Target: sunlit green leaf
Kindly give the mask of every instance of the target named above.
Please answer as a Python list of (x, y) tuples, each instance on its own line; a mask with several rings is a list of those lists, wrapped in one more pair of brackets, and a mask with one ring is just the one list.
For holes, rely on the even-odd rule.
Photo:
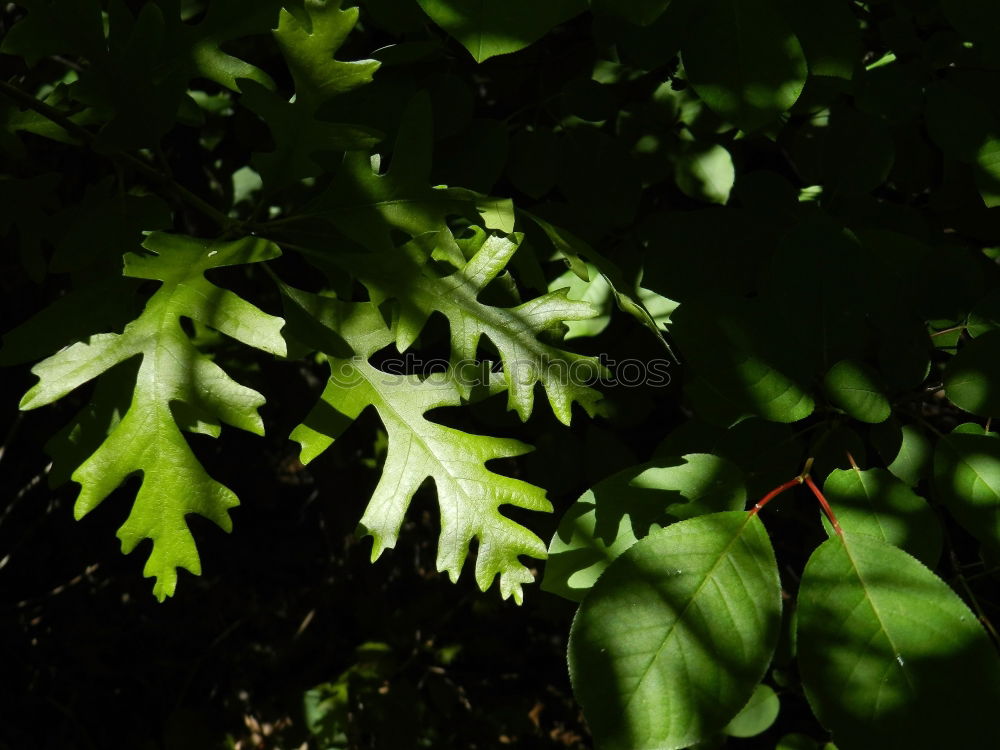
[(351, 346), (354, 356), (344, 357), (339, 349), (329, 352), (330, 377), (317, 405), (290, 436), (302, 445), (302, 461), (307, 464), (331, 445), (367, 406), (374, 406), (388, 434), (388, 447), (382, 477), (360, 522), (359, 531), (373, 538), (372, 561), (395, 545), (412, 496), (428, 477), (434, 480), (441, 516), (441, 535), (438, 545), (437, 568), (457, 580), (473, 538), (479, 542), (474, 575), (481, 589), (486, 590), (499, 574), (501, 594), (522, 601), (521, 585), (533, 581), (533, 575), (517, 556), (545, 557), (544, 543), (526, 528), (500, 513), (499, 506), (506, 505), (537, 511), (552, 510), (543, 490), (523, 481), (499, 475), (486, 468), (487, 461), (521, 455), (531, 448), (514, 440), (473, 435), (427, 420), (424, 414), (433, 409), (461, 404), (454, 372), (437, 374), (421, 381), (419, 377), (386, 373), (368, 362), (372, 354), (394, 341), (378, 309), (370, 303), (345, 303), (285, 288), (287, 302), (331, 331)]
[(734, 737), (751, 737), (763, 733), (773, 724), (778, 715), (780, 708), (780, 700), (771, 687), (761, 684), (756, 687), (753, 694), (748, 702), (741, 710), (723, 729), (724, 734)]
[(964, 528), (989, 546), (1000, 545), (1000, 442), (995, 433), (988, 434), (969, 425), (969, 429), (957, 428), (951, 433), (939, 439), (935, 450), (933, 473), (935, 491), (940, 499)]
[(281, 254), (272, 243), (250, 238), (227, 243), (206, 241), (176, 235), (152, 234), (143, 245), (152, 255), (127, 254), (124, 272), (131, 277), (162, 281), (159, 290), (150, 298), (141, 316), (126, 326), (122, 334), (100, 333), (60, 351), (32, 368), (40, 380), (22, 398), (21, 409), (32, 409), (49, 404), (118, 364), (137, 356), (142, 356), (130, 407), (99, 448), (73, 472), (72, 479), (82, 486), (73, 512), (79, 519), (95, 508), (133, 472), (142, 471), (143, 480), (129, 517), (117, 533), (127, 554), (146, 538), (154, 540), (143, 574), (157, 577), (153, 592), (161, 600), (175, 592), (178, 566), (200, 574), (200, 559), (184, 516), (194, 513), (205, 516), (227, 531), (233, 527), (228, 511), (239, 503), (234, 493), (207, 475), (182, 434), (182, 430), (218, 437), (222, 422), (262, 435), (263, 424), (257, 410), (265, 401), (259, 393), (235, 382), (211, 359), (196, 349), (180, 325), (181, 316), (197, 320), (247, 345), (280, 356), (286, 352), (279, 330), (284, 321), (266, 314), (233, 293), (210, 283), (203, 275), (207, 270), (229, 265), (265, 261)]

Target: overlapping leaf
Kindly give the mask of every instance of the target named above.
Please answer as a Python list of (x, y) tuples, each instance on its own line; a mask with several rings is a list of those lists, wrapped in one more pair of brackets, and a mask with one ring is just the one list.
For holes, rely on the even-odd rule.
[(285, 288), (290, 320), (301, 325), (302, 339), (328, 354), (331, 375), (318, 404), (290, 436), (302, 445), (302, 461), (308, 462), (324, 451), (367, 406), (375, 407), (388, 433), (388, 450), (381, 478), (361, 520), (359, 530), (373, 537), (372, 560), (395, 545), (403, 519), (414, 493), (428, 477), (434, 480), (441, 514), (441, 529), (436, 566), (456, 581), (474, 539), (478, 542), (475, 575), (479, 587), (485, 591), (499, 574), (501, 596), (522, 600), (521, 586), (534, 578), (517, 556), (545, 557), (544, 544), (532, 532), (499, 512), (502, 504), (538, 511), (552, 510), (543, 490), (525, 482), (498, 474), (485, 467), (488, 461), (521, 455), (531, 449), (519, 441), (469, 434), (428, 420), (424, 415), (432, 409), (462, 403), (452, 372), (426, 378), (386, 373), (367, 361), (372, 353), (391, 344), (394, 338), (377, 307), (370, 303), (346, 303)]
[(824, 484), (823, 490), (843, 530), (854, 533), (863, 533), (905, 550), (930, 567), (937, 563), (942, 543), (942, 533), (939, 521), (926, 501), (884, 469), (860, 470), (856, 469), (842, 470), (837, 469), (829, 474)]
[(40, 381), (22, 398), (21, 409), (31, 409), (49, 404), (118, 364), (136, 356), (142, 357), (130, 406), (103, 444), (71, 474), (82, 487), (74, 509), (77, 518), (83, 517), (134, 472), (142, 472), (142, 484), (129, 517), (117, 533), (127, 554), (146, 537), (154, 543), (143, 574), (157, 577), (153, 592), (161, 600), (175, 591), (178, 566), (199, 574), (201, 562), (184, 516), (194, 513), (207, 517), (227, 531), (232, 528), (228, 510), (239, 503), (234, 493), (206, 474), (183, 436), (181, 429), (218, 437), (222, 422), (262, 435), (264, 426), (256, 410), (265, 402), (260, 394), (233, 381), (218, 365), (195, 348), (181, 326), (182, 316), (198, 321), (248, 345), (277, 356), (285, 354), (285, 345), (279, 331), (283, 323), (233, 293), (211, 284), (203, 275), (207, 270), (223, 266), (264, 261), (281, 254), (272, 243), (250, 238), (226, 243), (155, 233), (143, 244), (153, 255), (127, 254), (124, 267), (127, 276), (163, 282), (138, 319), (127, 325), (122, 334), (96, 334), (57, 353), (32, 368)]
[(465, 396), (470, 391), (463, 375), (464, 371), (478, 372), (477, 352), (481, 336), (486, 336), (499, 352), (508, 393), (508, 405), (525, 421), (532, 412), (535, 384), (542, 383), (556, 418), (569, 425), (573, 402), (581, 404), (589, 414), (594, 414), (601, 394), (588, 384), (604, 370), (595, 358), (571, 353), (541, 339), (540, 335), (560, 330), (564, 321), (589, 319), (601, 311), (586, 301), (569, 299), (564, 289), (548, 293), (511, 308), (490, 306), (476, 299), (481, 291), (502, 271), (520, 244), (521, 235), (478, 234), (474, 256), (458, 270), (442, 278), (425, 266), (436, 244), (432, 236), (387, 253), (344, 255), (336, 260), (366, 284), (374, 300), (394, 299), (399, 307), (393, 329), (399, 350), (407, 350), (413, 343), (434, 311), (445, 315), (451, 327), (451, 363), (459, 377), (458, 385)]

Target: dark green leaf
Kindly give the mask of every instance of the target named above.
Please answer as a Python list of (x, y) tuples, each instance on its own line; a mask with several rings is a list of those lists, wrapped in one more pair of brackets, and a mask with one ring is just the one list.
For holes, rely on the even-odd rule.
[(619, 16), (636, 25), (646, 26), (652, 23), (665, 12), (671, 4), (671, 0), (591, 0), (591, 4), (596, 10)]
[(705, 0), (693, 15), (691, 28), (682, 47), (682, 58), (691, 82), (700, 97), (719, 115), (744, 130), (755, 130), (771, 122), (793, 105), (803, 89), (807, 73), (807, 64), (801, 45), (782, 15), (771, 0)]
[(1000, 417), (1000, 331), (993, 330), (983, 334), (972, 340), (965, 343), (954, 358), (948, 363), (944, 378), (945, 393), (950, 400), (964, 410), (985, 417)]
[(833, 732), (835, 742), (846, 748), (905, 747), (989, 747), (1000, 743), (1000, 728), (995, 721), (995, 707), (1000, 699), (1000, 659), (974, 614), (945, 583), (905, 552), (867, 535), (847, 533), (827, 540), (813, 553), (802, 576), (798, 601), (798, 660), (807, 697), (819, 720)]
[(526, 0), (487, 0), (471, 5), (461, 0), (418, 0), (421, 7), (432, 20), (463, 45), (478, 63), (495, 56), (518, 51), (539, 39), (556, 26), (586, 10), (586, 0), (555, 0), (541, 4)]

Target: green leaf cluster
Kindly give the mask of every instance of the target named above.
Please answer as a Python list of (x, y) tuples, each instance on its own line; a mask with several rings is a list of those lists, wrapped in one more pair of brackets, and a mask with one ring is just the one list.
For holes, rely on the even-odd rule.
[[(437, 499), (437, 569), (456, 581), (467, 562), (477, 585), (520, 602), (544, 558), (541, 588), (578, 606), (569, 637), (569, 674), (598, 748), (634, 750), (739, 746), (745, 737), (773, 748), (998, 747), (993, 709), (1000, 696), (996, 620), (1000, 524), (1000, 276), (1000, 16), (993, 4), (968, 0), (554, 0), (550, 3), (401, 0), (258, 2), (22, 0), (6, 11), (0, 53), (15, 64), (0, 86), (0, 229), (28, 297), (52, 303), (15, 305), (0, 362), (30, 368), (22, 410), (63, 402), (79, 411), (48, 443), (51, 483), (77, 482), (76, 517), (84, 516), (124, 484), (132, 506), (118, 532), (125, 553), (151, 539), (145, 571), (160, 599), (175, 593), (179, 570), (202, 571), (191, 515), (230, 531), (238, 496), (213, 473), (222, 423), (262, 436), (271, 405), (306, 389), (312, 401), (285, 430), (307, 472), (328, 470), (347, 430), (366, 433), (371, 449), (338, 465), (375, 473), (355, 516), (375, 559), (395, 545), (423, 494)], [(310, 732), (340, 736), (344, 686), (333, 682), (312, 696)]]

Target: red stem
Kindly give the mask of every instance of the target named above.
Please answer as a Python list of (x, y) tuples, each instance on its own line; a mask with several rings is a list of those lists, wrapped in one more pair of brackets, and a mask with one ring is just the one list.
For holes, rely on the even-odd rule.
[(823, 510), (837, 534), (842, 537), (843, 533), (838, 521), (829, 504), (825, 497), (809, 475), (805, 475), (805, 482), (809, 488), (813, 493), (819, 502)]
[(751, 516), (755, 515), (771, 500), (787, 490), (797, 485), (801, 484), (802, 480), (800, 477), (796, 477), (780, 485), (766, 494), (761, 500), (757, 502), (749, 512)]

